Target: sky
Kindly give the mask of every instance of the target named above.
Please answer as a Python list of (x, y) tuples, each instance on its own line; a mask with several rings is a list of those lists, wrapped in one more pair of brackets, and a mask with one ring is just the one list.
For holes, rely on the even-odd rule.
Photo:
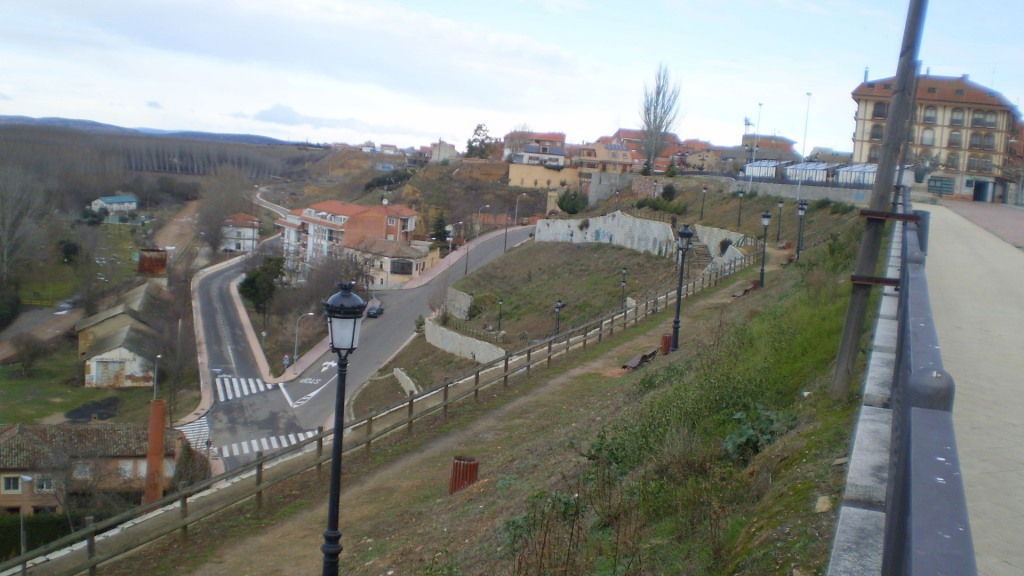
[[(822, 146), (850, 152), (855, 106), (849, 95), (868, 71), (871, 79), (894, 76), (909, 0), (505, 0), (501, 2), (443, 0), (4, 0), (0, 1), (0, 115), (78, 118), (129, 127), (257, 134), (294, 141), (425, 145), (442, 139), (463, 150), (476, 125), (483, 123), (496, 138), (514, 129), (565, 133), (568, 143), (591, 142), (620, 128), (637, 128), (644, 87), (652, 84), (659, 65), (665, 65), (680, 92), (676, 134), (724, 146), (739, 144), (747, 117), (759, 133), (790, 137), (798, 152)], [(1024, 93), (1023, 2), (1000, 0), (932, 0), (928, 8), (920, 54), (923, 69), (934, 75), (963, 76), (1003, 94), (1016, 107)]]

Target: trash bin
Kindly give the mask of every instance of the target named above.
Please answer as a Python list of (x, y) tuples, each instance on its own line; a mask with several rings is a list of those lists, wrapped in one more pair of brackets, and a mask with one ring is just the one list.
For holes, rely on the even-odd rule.
[(671, 334), (663, 334), (661, 338), (661, 355), (667, 355), (671, 350), (672, 338)]
[(465, 456), (455, 456), (452, 465), (448, 493), (450, 495), (472, 484), (477, 480), (479, 463), (474, 458)]

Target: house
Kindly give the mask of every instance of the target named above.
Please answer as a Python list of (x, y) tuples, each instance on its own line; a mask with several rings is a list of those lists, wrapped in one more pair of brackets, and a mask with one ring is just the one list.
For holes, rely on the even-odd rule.
[(101, 197), (95, 200), (90, 204), (90, 208), (95, 212), (99, 212), (105, 209), (108, 213), (129, 212), (137, 211), (138, 201), (136, 196), (132, 194), (123, 194), (125, 195), (105, 196)]
[[(644, 131), (640, 129), (628, 129), (620, 128), (612, 136), (599, 138), (598, 142), (622, 145), (630, 149), (633, 162), (633, 170), (637, 172), (642, 170), (646, 161), (646, 154), (644, 144)], [(671, 132), (667, 132), (662, 135), (662, 148), (659, 154), (655, 159), (652, 169), (654, 173), (664, 173), (673, 162), (678, 164), (677, 157), (686, 150), (677, 135)]]
[[(0, 424), (0, 509), (10, 513), (29, 515), (44, 512), (56, 513), (82, 499), (95, 499), (97, 493), (116, 495), (119, 500), (139, 504), (144, 488), (147, 468), (148, 426), (143, 424), (109, 423), (84, 424)], [(183, 434), (171, 428), (164, 431), (164, 489), (169, 488), (186, 445)]]
[[(968, 76), (948, 77), (925, 74), (917, 77), (915, 106), (906, 158), (915, 165), (919, 182), (932, 193), (967, 198), (983, 202), (1007, 201), (1010, 183), (1017, 180), (1005, 170), (1014, 158), (1012, 143), (1019, 126), (1018, 110), (1004, 97), (994, 90), (971, 81)], [(856, 104), (853, 163), (875, 163), (879, 162), (896, 79), (892, 78), (870, 80), (865, 76), (864, 80), (851, 94)]]
[(429, 249), (412, 241), (412, 233), (418, 225), (418, 212), (404, 205), (386, 204), (367, 206), (350, 204), (335, 200), (327, 200), (303, 209), (294, 210), (275, 223), (283, 229), (283, 254), (285, 258), (285, 271), (292, 279), (301, 280), (312, 266), (330, 257), (346, 257), (366, 265), (373, 284), (380, 286), (394, 285), (417, 276), (426, 268)]
[(244, 213), (237, 213), (230, 216), (223, 222), (222, 230), (221, 250), (225, 252), (250, 252), (255, 249), (259, 241), (259, 232), (260, 220), (254, 216)]
[(794, 141), (784, 137), (774, 135), (752, 134), (744, 134), (741, 140), (741, 144), (747, 155), (748, 162), (759, 160), (798, 161), (800, 157), (793, 147)]
[(524, 131), (514, 131), (505, 135), (502, 141), (502, 159), (514, 164), (520, 164), (537, 165), (551, 167), (564, 167), (567, 163), (565, 133), (544, 133)]
[(431, 143), (430, 148), (429, 163), (438, 163), (458, 158), (458, 153), (454, 145), (447, 143), (440, 139), (437, 143)]
[(78, 334), (78, 353), (84, 367), (84, 381), (86, 387), (144, 387), (154, 385), (156, 355), (160, 353), (169, 302), (166, 294), (156, 282), (147, 282), (122, 295), (116, 304), (96, 314), (80, 320), (75, 327)]

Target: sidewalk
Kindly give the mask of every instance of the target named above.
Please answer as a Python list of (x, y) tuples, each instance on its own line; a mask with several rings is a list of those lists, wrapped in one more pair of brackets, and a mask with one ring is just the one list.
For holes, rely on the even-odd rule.
[(921, 206), (931, 214), (927, 268), (930, 295), (945, 367), (957, 383), (953, 415), (979, 574), (988, 576), (1024, 574), (1024, 548), (1018, 531), (1024, 514), (1024, 394), (1020, 388), (1024, 365), (1024, 253), (1013, 246), (1024, 246), (1024, 211), (1014, 207), (950, 202), (944, 206)]

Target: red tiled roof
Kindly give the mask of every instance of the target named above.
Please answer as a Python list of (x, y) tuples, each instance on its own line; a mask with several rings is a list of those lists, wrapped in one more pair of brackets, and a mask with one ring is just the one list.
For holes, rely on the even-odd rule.
[[(969, 76), (954, 77), (934, 76), (927, 75), (918, 77), (916, 98), (918, 103), (930, 102), (994, 107), (1014, 110), (1014, 106), (999, 93), (969, 80)], [(890, 77), (861, 83), (852, 93), (853, 98), (890, 98), (895, 88), (896, 78)]]
[(504, 141), (515, 139), (520, 140), (538, 140), (555, 141), (565, 143), (565, 134), (555, 132), (551, 133), (547, 133), (524, 131), (514, 131), (505, 135)]
[(230, 216), (224, 221), (224, 225), (235, 227), (252, 227), (259, 224), (259, 219), (249, 214), (244, 213), (236, 213)]

